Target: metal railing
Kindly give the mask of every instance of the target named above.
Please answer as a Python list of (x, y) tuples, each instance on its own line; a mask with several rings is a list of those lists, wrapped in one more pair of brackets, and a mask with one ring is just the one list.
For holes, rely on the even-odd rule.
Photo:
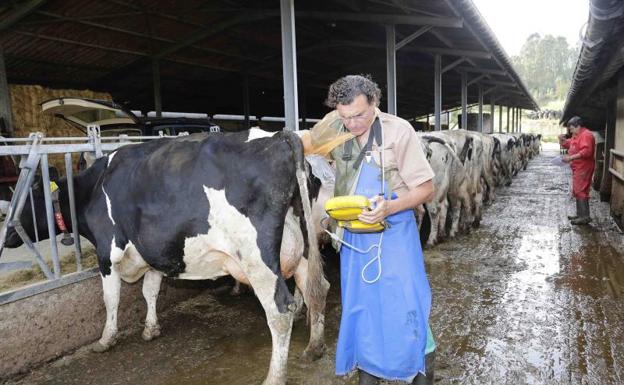
[[(96, 268), (85, 272), (82, 266), (82, 248), (80, 242), (73, 175), (72, 153), (92, 153), (98, 158), (125, 145), (171, 136), (132, 136), (122, 135), (111, 137), (101, 137), (99, 126), (88, 126), (87, 137), (55, 137), (47, 138), (40, 132), (30, 134), (28, 138), (0, 138), (0, 156), (20, 157), (20, 170), (11, 201), (8, 207), (4, 221), (0, 229), (0, 262), (1, 260), (9, 227), (14, 229), (32, 254), (33, 262), (24, 261), (0, 263), (0, 271), (15, 270), (33, 267), (34, 261), (48, 280), (22, 290), (18, 289), (10, 292), (0, 293), (0, 304), (42, 292), (78, 280), (77, 276), (69, 277), (62, 277), (60, 257), (58, 251), (56, 225), (54, 219), (54, 201), (50, 181), (48, 156), (52, 154), (63, 155), (67, 180), (67, 192), (69, 200), (72, 234), (65, 233), (64, 244), (71, 244), (73, 239), (76, 261), (76, 273), (83, 272), (81, 276), (85, 278), (96, 274)], [(35, 244), (39, 242), (39, 235), (37, 229), (37, 221), (33, 199), (32, 187), (38, 166), (40, 168), (50, 246), (50, 258), (52, 262), (51, 270)], [(35, 242), (32, 241), (20, 222), (20, 218), (28, 197), (30, 197), (31, 209), (35, 231)]]

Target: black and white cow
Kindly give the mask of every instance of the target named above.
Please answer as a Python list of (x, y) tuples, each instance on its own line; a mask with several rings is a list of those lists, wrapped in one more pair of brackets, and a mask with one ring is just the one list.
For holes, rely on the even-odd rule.
[[(211, 279), (230, 274), (237, 280), (252, 286), (265, 311), (273, 345), (269, 371), (264, 384), (286, 384), (286, 368), (295, 301), (284, 280), (293, 276), (308, 308), (312, 334), (304, 355), (314, 359), (322, 354), (324, 347), (324, 309), (329, 283), (325, 280), (311, 215), (308, 181), (301, 142), (295, 134), (288, 132), (272, 133), (254, 129), (234, 134), (199, 134), (126, 146), (107, 156), (99, 159), (92, 166), (74, 178), (80, 234), (90, 240), (96, 247), (107, 315), (102, 337), (95, 345), (96, 350), (104, 351), (115, 343), (117, 334), (117, 315), (121, 281), (134, 282), (144, 276), (143, 293), (148, 305), (143, 338), (149, 340), (161, 334), (156, 315), (156, 301), (163, 276), (185, 279)], [(35, 191), (40, 238), (45, 239), (47, 234), (43, 196)], [(70, 218), (66, 180), (60, 179), (59, 184), (63, 216)], [(27, 233), (34, 236), (29, 201), (20, 219)], [(6, 241), (6, 247), (18, 247), (22, 241), (13, 229), (9, 230)]]

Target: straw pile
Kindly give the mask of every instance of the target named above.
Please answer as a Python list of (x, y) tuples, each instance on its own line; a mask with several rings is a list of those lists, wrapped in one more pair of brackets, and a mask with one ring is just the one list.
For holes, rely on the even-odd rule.
[[(62, 119), (41, 112), (41, 103), (50, 99), (62, 97), (78, 97), (105, 100), (112, 100), (111, 94), (86, 90), (60, 89), (51, 89), (36, 85), (9, 85), (14, 133), (14, 137), (28, 137), (29, 133), (39, 131), (44, 133), (46, 137), (81, 137), (86, 135), (72, 125)], [(50, 155), (48, 164), (57, 168), (61, 174), (65, 174), (65, 168), (63, 155)], [(72, 157), (75, 169), (79, 154), (75, 154)]]
[(29, 133), (39, 131), (43, 132), (48, 137), (79, 136), (84, 135), (73, 126), (63, 120), (50, 115), (44, 115), (41, 111), (41, 103), (50, 99), (62, 97), (78, 97), (94, 99), (112, 100), (111, 95), (107, 93), (97, 92), (86, 90), (58, 89), (50, 89), (35, 85), (10, 85), (9, 89), (11, 101), (13, 124), (15, 130), (14, 137), (27, 137)]

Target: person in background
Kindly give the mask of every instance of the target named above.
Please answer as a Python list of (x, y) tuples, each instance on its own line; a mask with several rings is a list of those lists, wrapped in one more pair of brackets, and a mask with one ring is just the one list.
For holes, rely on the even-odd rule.
[(345, 229), (336, 247), (340, 249), (341, 289), (342, 311), (336, 355), (336, 375), (346, 375), (358, 369), (360, 385), (378, 384), (380, 379), (397, 380), (418, 385), (433, 384), (435, 345), (429, 325), (429, 316), (431, 305), (431, 292), (426, 274), (414, 208), (432, 199), (434, 190), (432, 181), (434, 174), (427, 161), (413, 127), (405, 119), (379, 111), (381, 90), (368, 76), (349, 75), (339, 79), (330, 86), (326, 105), (334, 109), (301, 138), (307, 153), (320, 153), (309, 148), (325, 148), (325, 153), (335, 161), (336, 174), (335, 196), (354, 195), (373, 197), (374, 208), (360, 215), (359, 220), (370, 224), (384, 221), (387, 225), (382, 233), (355, 233)]
[(572, 170), (572, 192), (573, 196), (576, 200), (576, 215), (572, 215), (568, 216), (572, 224), (577, 225), (587, 224), (591, 221), (589, 205), (589, 195), (595, 164), (594, 154), (595, 150), (595, 139), (592, 133), (585, 127), (581, 118), (577, 116), (568, 119), (567, 126), (572, 136), (569, 140), (564, 133), (559, 136), (560, 145), (568, 151), (567, 155), (563, 155), (562, 161), (569, 163)]

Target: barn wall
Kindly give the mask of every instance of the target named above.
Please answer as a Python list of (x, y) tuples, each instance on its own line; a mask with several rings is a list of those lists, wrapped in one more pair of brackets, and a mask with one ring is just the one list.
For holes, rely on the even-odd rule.
[[(53, 359), (95, 341), (100, 337), (105, 321), (106, 313), (102, 297), (101, 281), (98, 275), (82, 281), (0, 306), (0, 380), (24, 371), (33, 366)], [(118, 319), (120, 332), (131, 326), (136, 327), (144, 321), (146, 306), (141, 292), (142, 280), (135, 284), (122, 284)], [(177, 302), (197, 294), (201, 291), (201, 284), (187, 281), (170, 281), (164, 280), (158, 300), (158, 309), (165, 308)]]
[[(616, 114), (615, 133), (614, 148), (619, 151), (624, 151), (624, 70), (619, 75), (617, 91)], [(620, 227), (624, 226), (624, 183), (616, 178), (613, 178), (612, 183), (611, 206), (611, 213)], [(612, 166), (619, 174), (624, 174), (624, 159), (614, 156)]]

